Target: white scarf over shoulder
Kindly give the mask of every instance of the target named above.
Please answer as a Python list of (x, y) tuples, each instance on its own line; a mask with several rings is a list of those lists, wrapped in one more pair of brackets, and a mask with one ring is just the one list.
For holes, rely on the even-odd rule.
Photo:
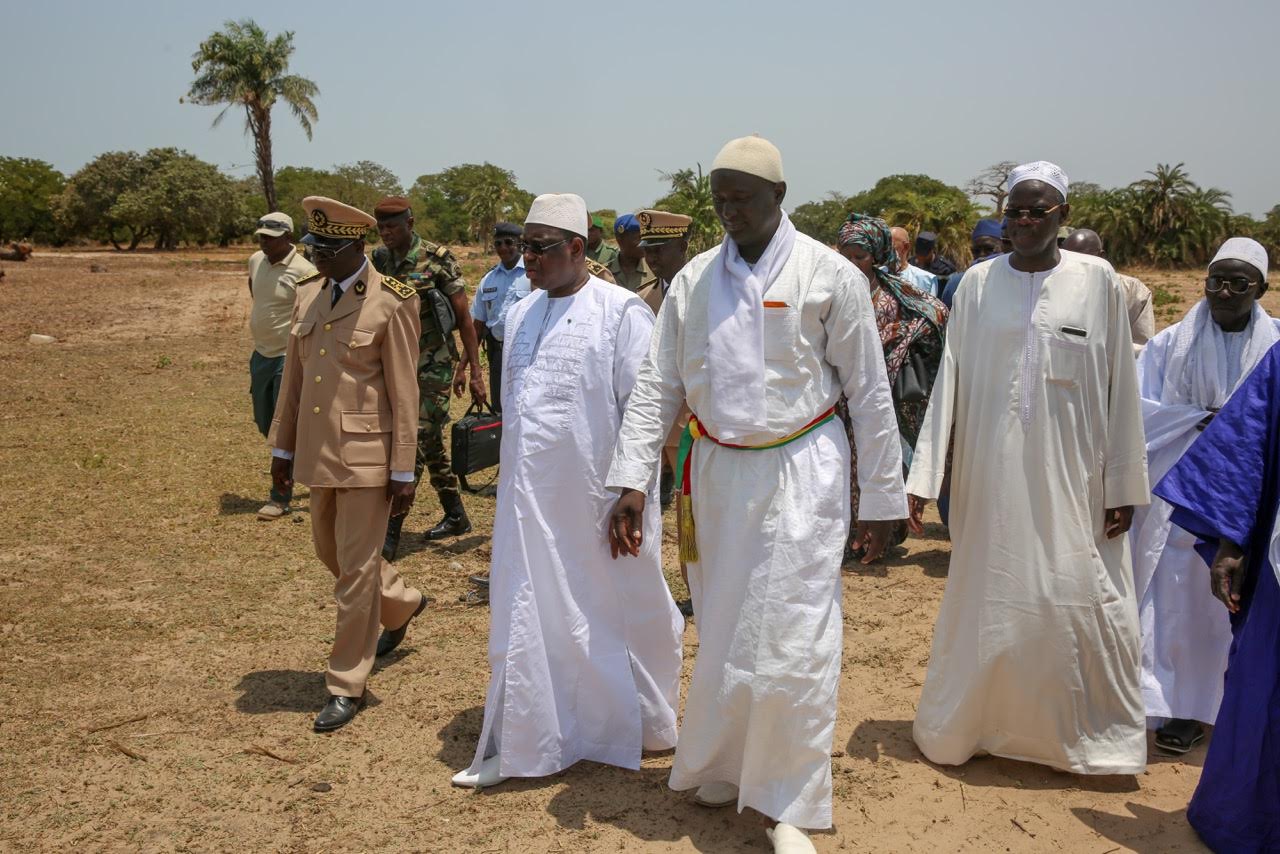
[(765, 371), (763, 349), (764, 295), (778, 277), (791, 255), (796, 240), (796, 230), (784, 211), (779, 225), (764, 252), (753, 266), (742, 259), (736, 242), (726, 234), (714, 266), (708, 301), (708, 337), (706, 368), (712, 394), (704, 418), (718, 426), (720, 440), (731, 442), (738, 438), (765, 431), (768, 424), (765, 393)]
[(1165, 404), (1188, 404), (1204, 409), (1220, 409), (1235, 389), (1276, 342), (1279, 337), (1275, 326), (1261, 306), (1255, 303), (1248, 330), (1248, 339), (1241, 358), (1243, 368), (1231, 385), (1225, 334), (1212, 317), (1207, 300), (1203, 299), (1194, 305), (1180, 324), (1167, 364), (1161, 402)]

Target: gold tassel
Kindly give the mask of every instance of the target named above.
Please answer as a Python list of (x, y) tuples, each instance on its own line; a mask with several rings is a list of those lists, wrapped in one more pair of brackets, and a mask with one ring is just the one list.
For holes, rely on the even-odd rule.
[(680, 560), (685, 563), (695, 563), (700, 561), (696, 541), (696, 530), (693, 516), (691, 495), (681, 493), (679, 497), (679, 520), (678, 524), (679, 536), (679, 552)]

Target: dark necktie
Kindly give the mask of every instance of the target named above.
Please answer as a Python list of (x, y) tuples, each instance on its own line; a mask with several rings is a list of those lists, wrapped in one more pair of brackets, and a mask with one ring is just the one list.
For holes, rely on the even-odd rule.
[(341, 288), (340, 289), (335, 281), (332, 288), (331, 303), (331, 308), (334, 307), (341, 297), (343, 292)]

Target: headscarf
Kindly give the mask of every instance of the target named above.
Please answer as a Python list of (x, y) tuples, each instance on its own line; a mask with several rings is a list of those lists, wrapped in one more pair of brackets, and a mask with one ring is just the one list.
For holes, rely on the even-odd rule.
[(878, 284), (887, 289), (909, 314), (921, 317), (940, 332), (945, 323), (945, 307), (935, 299), (922, 292), (898, 275), (890, 273), (885, 269), (890, 262), (897, 263), (890, 229), (885, 220), (853, 211), (840, 229), (838, 246), (842, 247), (852, 245), (861, 248), (871, 256)]

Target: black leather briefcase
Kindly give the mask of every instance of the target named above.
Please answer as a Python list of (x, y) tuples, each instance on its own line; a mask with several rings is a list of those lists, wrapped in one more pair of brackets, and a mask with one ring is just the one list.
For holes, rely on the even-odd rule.
[(500, 452), (502, 420), (500, 415), (494, 413), (491, 407), (482, 408), (474, 402), (464, 416), (451, 426), (451, 467), (454, 474), (458, 476), (463, 488), (473, 492), (466, 480), (467, 475), (498, 465)]

